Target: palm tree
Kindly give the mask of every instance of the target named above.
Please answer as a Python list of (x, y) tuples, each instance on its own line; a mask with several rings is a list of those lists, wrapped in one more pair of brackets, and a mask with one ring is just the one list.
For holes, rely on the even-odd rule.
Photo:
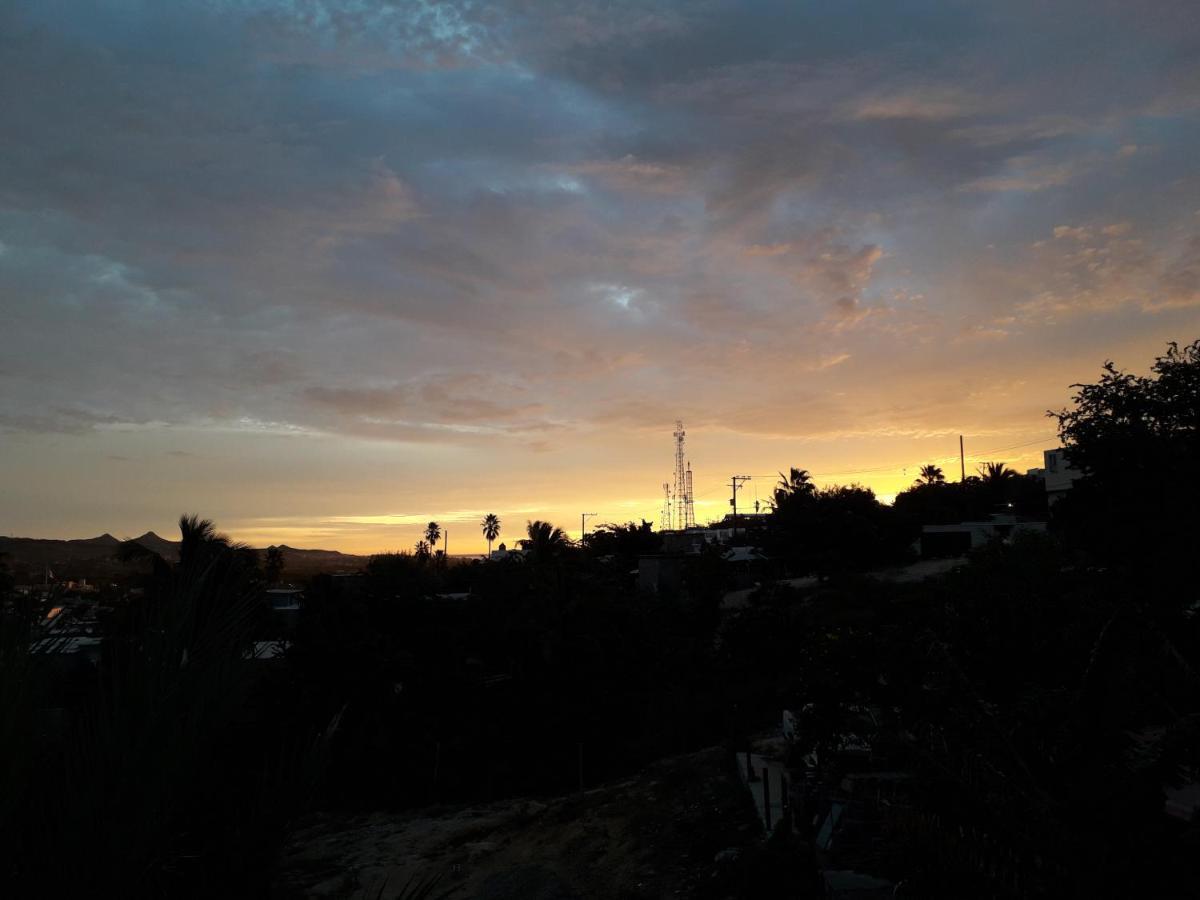
[(422, 540), (416, 543), (414, 547), (414, 554), (418, 559), (425, 560), (430, 554), (430, 546), (426, 541)]
[(211, 555), (212, 551), (229, 548), (229, 539), (216, 531), (215, 524), (210, 520), (201, 518), (194, 514), (185, 514), (180, 517), (179, 526), (181, 536), (179, 554), (181, 568), (186, 569)]
[(978, 471), (984, 483), (991, 485), (998, 485), (1010, 479), (1014, 478), (1018, 475), (1015, 470), (1007, 468), (1004, 462), (989, 462), (979, 466)]
[(929, 485), (945, 483), (945, 476), (942, 469), (934, 464), (926, 464), (921, 467), (919, 477), (915, 480), (914, 484), (924, 484)]
[(780, 480), (773, 493), (773, 505), (777, 508), (783, 503), (794, 498), (810, 498), (816, 495), (816, 485), (812, 482), (811, 475), (807, 470), (791, 467), (788, 474), (779, 473)]
[(441, 527), (436, 521), (430, 521), (427, 525), (424, 532), (424, 539), (430, 548), (435, 548), (442, 534)]
[(493, 513), (489, 513), (483, 519), (481, 523), (482, 532), (488, 543), (488, 558), (490, 559), (492, 548), (492, 542), (499, 536), (501, 529), (501, 521), (497, 515)]
[(557, 554), (569, 544), (566, 534), (559, 528), (546, 521), (535, 520), (527, 522), (527, 532), (528, 536), (527, 547), (531, 557), (536, 560), (545, 559)]

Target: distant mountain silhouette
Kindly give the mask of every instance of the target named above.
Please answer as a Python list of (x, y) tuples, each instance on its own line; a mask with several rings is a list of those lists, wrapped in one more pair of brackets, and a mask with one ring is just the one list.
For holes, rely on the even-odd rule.
[(170, 541), (161, 537), (151, 530), (138, 537), (133, 538), (132, 542), (137, 544), (152, 552), (157, 554), (165, 559), (172, 560), (177, 559), (179, 554), (180, 542), (176, 541)]
[(311, 556), (316, 555), (325, 556), (344, 557), (348, 555), (335, 550), (311, 549), (294, 548), (287, 545), (272, 545), (284, 552), (285, 556), (297, 554)]
[(9, 564), (15, 568), (27, 567), (41, 572), (47, 566), (57, 572), (65, 566), (77, 567), (84, 564), (87, 572), (93, 572), (97, 567), (92, 563), (101, 564), (101, 569), (116, 566), (117, 552), (122, 542), (110, 534), (106, 533), (94, 538), (67, 540), (12, 537), (0, 537), (0, 554), (5, 554)]
[[(39, 580), (47, 565), (59, 577), (114, 577), (127, 570), (130, 564), (120, 560), (118, 551), (124, 542), (107, 532), (96, 537), (65, 540), (0, 536), (0, 554), (6, 554), (9, 565), (26, 571), (24, 575)], [(348, 554), (333, 550), (295, 548), (285, 545), (278, 545), (284, 554), (285, 576), (302, 577), (321, 572), (337, 572), (356, 571), (366, 563), (367, 557)], [(130, 541), (171, 562), (178, 560), (180, 542), (166, 539), (151, 530)]]
[(74, 539), (66, 541), (66, 543), (76, 545), (92, 545), (102, 547), (117, 548), (122, 542), (111, 534), (107, 532), (97, 537), (84, 539)]

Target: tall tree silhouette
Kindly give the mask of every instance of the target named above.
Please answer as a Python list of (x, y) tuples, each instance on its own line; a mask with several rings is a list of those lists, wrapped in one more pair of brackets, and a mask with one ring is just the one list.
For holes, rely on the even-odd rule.
[(1104, 363), (1102, 376), (1094, 384), (1077, 384), (1073, 408), (1049, 413), (1058, 420), (1059, 434), (1071, 466), (1083, 475), (1054, 507), (1054, 518), (1078, 540), (1090, 547), (1107, 566), (1116, 561), (1140, 565), (1151, 559), (1161, 562), (1149, 569), (1163, 576), (1175, 572), (1173, 584), (1162, 591), (1162, 597), (1195, 595), (1196, 578), (1200, 578), (1200, 557), (1194, 551), (1200, 532), (1196, 511), (1200, 503), (1200, 482), (1193, 474), (1200, 455), (1200, 339), (1182, 347), (1172, 342), (1145, 377), (1121, 371), (1111, 361)]
[(994, 486), (999, 485), (1017, 476), (1017, 472), (1007, 467), (1004, 462), (987, 462), (978, 467), (979, 474), (985, 484)]
[(231, 544), (227, 536), (217, 532), (215, 525), (211, 520), (201, 518), (194, 514), (183, 514), (179, 520), (180, 536), (179, 567), (185, 571), (208, 564), (214, 556), (230, 548)]
[(934, 464), (926, 464), (921, 467), (919, 476), (914, 483), (919, 484), (941, 484), (945, 483), (945, 476), (942, 469)]
[(568, 546), (568, 540), (566, 535), (561, 529), (544, 520), (534, 520), (527, 523), (528, 540), (527, 545), (531, 557), (535, 560), (544, 560), (557, 555)]
[(424, 532), (424, 539), (431, 549), (435, 549), (442, 533), (441, 526), (435, 521), (430, 521), (427, 525)]
[(490, 558), (492, 550), (492, 542), (499, 536), (501, 529), (501, 521), (497, 515), (493, 513), (488, 513), (483, 519), (481, 523), (482, 532), (488, 543), (488, 557)]
[(816, 496), (817, 490), (816, 486), (813, 482), (810, 474), (807, 470), (791, 467), (787, 475), (780, 473), (780, 480), (773, 492), (774, 504), (777, 507), (790, 500), (801, 498), (811, 499)]

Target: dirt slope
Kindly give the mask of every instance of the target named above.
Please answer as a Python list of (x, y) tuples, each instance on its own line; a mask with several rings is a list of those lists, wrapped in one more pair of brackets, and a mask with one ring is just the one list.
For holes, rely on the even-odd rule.
[(284, 852), (275, 894), (288, 898), (388, 898), (398, 896), (410, 881), (440, 876), (436, 896), (466, 900), (590, 900), (594, 898), (747, 897), (747, 866), (761, 850), (761, 831), (748, 795), (724, 752), (715, 749), (659, 762), (634, 778), (576, 795), (543, 802), (528, 800), (489, 806), (343, 819), (320, 817), (297, 829)]

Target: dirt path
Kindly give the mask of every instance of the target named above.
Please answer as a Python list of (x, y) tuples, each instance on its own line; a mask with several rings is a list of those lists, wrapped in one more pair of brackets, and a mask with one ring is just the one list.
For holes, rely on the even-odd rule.
[(761, 832), (752, 803), (726, 754), (716, 749), (661, 761), (634, 778), (580, 794), (541, 802), (528, 800), (496, 805), (354, 818), (318, 817), (294, 833), (282, 858), (276, 896), (292, 898), (389, 898), (398, 896), (408, 883), (440, 875), (437, 894), (456, 900), (589, 900), (602, 898), (741, 897), (745, 877), (737, 862), (760, 843)]

